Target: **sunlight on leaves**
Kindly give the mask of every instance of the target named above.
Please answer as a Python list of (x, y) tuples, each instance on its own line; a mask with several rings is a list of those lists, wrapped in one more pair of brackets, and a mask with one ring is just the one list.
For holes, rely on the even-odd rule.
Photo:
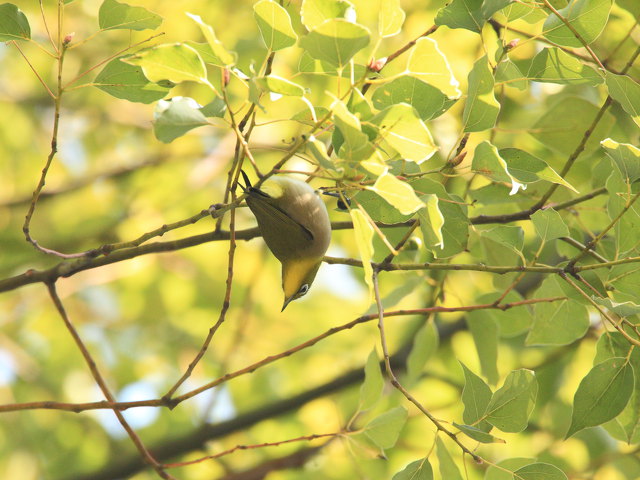
[(271, 50), (276, 51), (294, 45), (298, 38), (292, 26), (290, 17), (287, 10), (272, 0), (261, 0), (254, 5), (254, 15), (260, 29), (261, 34), (266, 47)]
[(105, 0), (100, 7), (98, 16), (100, 28), (104, 30), (115, 29), (143, 30), (148, 29), (156, 29), (162, 22), (162, 17), (142, 7), (132, 6), (124, 3), (120, 3), (115, 0)]
[(346, 66), (356, 53), (368, 45), (370, 40), (370, 34), (369, 30), (362, 26), (342, 19), (329, 19), (312, 30), (305, 36), (300, 39), (299, 43), (313, 58), (324, 61), (338, 68), (342, 68)]
[(415, 46), (411, 51), (407, 64), (406, 73), (411, 74), (436, 88), (452, 99), (457, 99), (463, 94), (459, 88), (459, 83), (455, 78), (447, 59), (440, 50), (436, 41), (428, 37), (417, 39)]
[[(612, 0), (571, 0), (564, 8), (558, 9), (558, 13), (573, 26), (583, 40), (588, 44), (592, 43), (600, 34), (607, 23), (612, 4)], [(543, 33), (546, 38), (556, 44), (571, 47), (583, 47), (583, 44), (558, 16), (551, 12), (545, 21), (543, 27)]]

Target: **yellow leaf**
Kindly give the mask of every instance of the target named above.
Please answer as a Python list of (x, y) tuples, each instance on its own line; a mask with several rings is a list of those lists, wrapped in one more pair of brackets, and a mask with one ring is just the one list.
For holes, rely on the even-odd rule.
[(460, 97), (462, 93), (459, 88), (459, 83), (454, 77), (449, 64), (446, 58), (439, 48), (435, 40), (428, 38), (420, 38), (416, 43), (409, 58), (407, 68), (407, 72), (429, 84), (437, 88), (444, 93), (451, 99), (455, 99)]
[(372, 240), (374, 235), (373, 227), (369, 223), (367, 217), (360, 209), (351, 209), (350, 212), (354, 227), (354, 231), (356, 239), (356, 244), (358, 248), (363, 265), (365, 280), (369, 288), (370, 300), (374, 299), (373, 274), (373, 270), (371, 263), (374, 251)]
[(386, 172), (379, 176), (374, 185), (366, 188), (378, 194), (399, 211), (402, 215), (409, 215), (424, 207), (424, 203), (419, 199), (410, 185), (398, 179), (393, 175)]

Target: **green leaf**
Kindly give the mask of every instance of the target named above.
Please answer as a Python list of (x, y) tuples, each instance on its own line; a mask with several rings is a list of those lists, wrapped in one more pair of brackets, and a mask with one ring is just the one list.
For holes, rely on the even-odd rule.
[(264, 43), (269, 50), (276, 51), (294, 45), (298, 38), (292, 26), (290, 17), (287, 10), (272, 0), (261, 0), (254, 5), (254, 15), (262, 36)]
[(527, 88), (528, 82), (519, 67), (513, 62), (507, 58), (498, 63), (495, 74), (495, 84), (503, 84), (509, 87), (513, 87), (523, 91)]
[(324, 61), (338, 68), (342, 68), (347, 65), (356, 53), (368, 45), (370, 41), (370, 34), (369, 30), (362, 26), (342, 19), (329, 19), (312, 30), (305, 36), (300, 39), (300, 46), (306, 50), (313, 58)]
[(422, 201), (427, 208), (418, 211), (420, 221), (420, 225), (423, 237), (432, 251), (436, 249), (444, 250), (444, 244), (443, 228), (445, 223), (445, 219), (439, 207), (439, 200), (436, 194), (426, 194), (421, 197)]
[(201, 107), (192, 98), (184, 97), (175, 97), (168, 101), (162, 101), (158, 102), (154, 116), (154, 133), (157, 139), (165, 143), (168, 143), (181, 136), (191, 129), (208, 124), (207, 119), (200, 109)]
[(586, 84), (594, 86), (602, 83), (603, 79), (594, 69), (582, 63), (577, 59), (558, 48), (544, 48), (534, 57), (530, 65), (527, 75), (527, 79), (539, 82), (563, 84)]
[(220, 97), (215, 97), (211, 102), (200, 109), (201, 113), (206, 117), (214, 117), (223, 118), (226, 112), (227, 107), (225, 101)]
[(440, 26), (445, 25), (452, 29), (461, 28), (480, 33), (485, 19), (482, 10), (483, 0), (453, 0), (452, 2), (438, 10), (435, 19), (435, 24)]
[(468, 313), (465, 319), (474, 340), (480, 363), (482, 373), (488, 379), (491, 384), (496, 384), (499, 378), (497, 367), (498, 343), (498, 327), (496, 321), (485, 311), (481, 310), (477, 310)]
[(506, 7), (511, 3), (517, 0), (483, 0), (482, 5), (482, 14), (484, 19), (489, 19), (493, 14), (502, 9)]
[(403, 75), (380, 87), (375, 91), (372, 98), (375, 108), (382, 110), (395, 104), (404, 103), (411, 105), (422, 120), (427, 120), (435, 118), (441, 115), (453, 105), (456, 101), (451, 100), (438, 89), (419, 79), (410, 75)]
[(433, 473), (432, 468), (427, 457), (415, 461), (407, 465), (404, 469), (393, 476), (392, 480), (433, 480)]
[[(457, 196), (448, 194), (443, 185), (436, 181), (427, 178), (423, 178), (412, 182), (414, 190), (427, 205), (430, 202), (429, 195), (433, 194), (439, 198), (438, 207), (444, 219), (444, 224), (441, 229), (442, 233), (444, 248), (434, 248), (432, 251), (437, 258), (446, 258), (461, 252), (467, 248), (469, 220), (465, 203)], [(431, 243), (431, 232), (427, 232), (428, 236), (424, 238), (425, 242)]]
[(510, 249), (521, 255), (524, 244), (524, 232), (522, 228), (518, 226), (508, 225), (499, 225), (488, 230), (481, 231), (481, 235), (494, 241)]
[(369, 138), (362, 130), (360, 121), (357, 116), (350, 112), (342, 102), (336, 100), (332, 106), (333, 116), (334, 123), (342, 137), (342, 142), (339, 146), (334, 143), (340, 158), (352, 161), (360, 161), (371, 157), (375, 150), (373, 145), (369, 142)]
[(115, 0), (105, 0), (100, 7), (98, 16), (100, 28), (104, 30), (115, 29), (143, 30), (148, 29), (156, 29), (162, 22), (162, 17), (142, 7), (131, 6), (124, 3), (120, 3)]
[(123, 57), (119, 57), (110, 61), (96, 77), (93, 83), (96, 87), (117, 98), (124, 99), (133, 102), (137, 102), (148, 104), (163, 98), (170, 90), (170, 88), (148, 81), (140, 67), (128, 64), (121, 61)]
[(607, 72), (605, 79), (606, 85), (610, 96), (619, 103), (622, 107), (632, 118), (635, 123), (640, 127), (640, 85), (628, 76), (624, 75), (617, 75)]
[(474, 132), (486, 130), (494, 127), (500, 110), (500, 104), (496, 99), (494, 93), (494, 79), (493, 74), (489, 66), (487, 55), (476, 61), (468, 77), (469, 90), (463, 114), (464, 132)]
[(609, 310), (622, 317), (626, 317), (635, 315), (640, 314), (640, 305), (634, 303), (629, 301), (620, 303), (614, 301), (609, 298), (602, 298), (593, 296), (593, 300), (597, 303), (605, 307)]
[(527, 184), (542, 180), (562, 185), (576, 193), (578, 193), (576, 189), (562, 178), (559, 174), (544, 161), (532, 155), (525, 151), (515, 148), (505, 148), (499, 150), (499, 155), (504, 159), (508, 166), (508, 172), (521, 183)]
[(382, 449), (387, 449), (391, 448), (395, 445), (407, 418), (407, 410), (403, 407), (396, 407), (375, 418), (364, 427), (364, 432), (369, 439)]
[(301, 86), (288, 80), (275, 75), (268, 75), (257, 79), (258, 84), (263, 88), (268, 91), (276, 94), (288, 96), (303, 96), (305, 93), (305, 89)]
[(469, 437), (481, 443), (487, 444), (490, 443), (506, 443), (505, 440), (501, 439), (483, 431), (475, 427), (467, 425), (461, 425), (453, 422), (454, 427), (458, 428), (460, 431)]
[(492, 396), (492, 392), (489, 386), (478, 376), (470, 370), (461, 362), (459, 362), (463, 369), (465, 380), (464, 387), (462, 393), (462, 402), (464, 406), (463, 420), (466, 424), (473, 425), (483, 419)]
[(497, 148), (488, 141), (485, 140), (475, 148), (472, 164), (472, 171), (488, 177), (494, 181), (501, 182), (510, 183), (512, 187), (510, 195), (516, 194), (520, 188), (524, 189), (527, 187), (521, 183), (513, 176), (509, 170), (506, 162), (499, 153)]
[[(582, 98), (566, 96), (546, 110), (546, 112), (532, 127), (535, 132), (532, 136), (544, 145), (566, 156), (572, 154), (581, 142), (584, 134), (590, 127), (600, 109)], [(585, 152), (590, 152), (600, 148), (599, 141), (607, 137), (610, 130), (616, 121), (612, 115), (606, 112), (590, 136), (585, 146)]]
[(401, 8), (399, 0), (381, 0), (378, 18), (378, 33), (382, 38), (394, 36), (400, 32), (406, 16), (404, 10)]
[(228, 67), (234, 65), (237, 60), (237, 55), (233, 52), (228, 51), (217, 38), (212, 27), (204, 22), (200, 16), (188, 13), (186, 15), (198, 24), (213, 54), (217, 61), (209, 63), (212, 63), (222, 67)]
[(323, 23), (327, 20), (337, 18), (345, 19), (355, 12), (353, 4), (345, 0), (303, 0), (301, 10), (301, 23), (311, 30)]
[(476, 147), (472, 163), (472, 170), (478, 173), (488, 177), (497, 182), (512, 183), (510, 195), (516, 194), (519, 189), (525, 190), (528, 184), (543, 180), (562, 185), (576, 192), (575, 188), (567, 182), (544, 161), (522, 150), (514, 148), (504, 148), (499, 151), (489, 141), (484, 141)]
[(364, 96), (360, 90), (356, 88), (352, 92), (347, 103), (348, 110), (354, 114), (362, 120), (368, 120), (373, 116), (371, 102)]
[(439, 334), (437, 329), (432, 321), (428, 321), (419, 329), (415, 336), (411, 350), (407, 358), (407, 376), (411, 379), (418, 379), (422, 372), (428, 360), (434, 355), (438, 348), (439, 342)]
[[(498, 325), (500, 337), (505, 338), (509, 338), (517, 336), (528, 331), (533, 320), (529, 308), (525, 305), (504, 310), (494, 309), (486, 310), (486, 313), (494, 319)], [(491, 304), (498, 300), (501, 296), (503, 292), (495, 292), (479, 296), (476, 301), (481, 304)], [(515, 290), (510, 290), (500, 303), (505, 304), (519, 302), (523, 300), (523, 296)]]
[(530, 216), (537, 234), (543, 241), (547, 241), (558, 238), (569, 236), (569, 231), (560, 214), (552, 208), (546, 208), (548, 209), (539, 210)]
[(359, 209), (351, 209), (350, 213), (354, 228), (354, 233), (361, 260), (363, 263), (364, 279), (369, 288), (370, 299), (374, 299), (373, 276), (373, 270), (371, 263), (374, 251), (372, 240), (373, 241), (374, 230), (364, 213)]
[(360, 399), (359, 410), (367, 410), (377, 403), (381, 396), (384, 384), (383, 377), (380, 368), (378, 357), (374, 348), (368, 357), (365, 366), (365, 378), (360, 388)]
[(640, 149), (630, 144), (624, 143), (619, 143), (609, 138), (600, 142), (606, 153), (617, 167), (627, 183), (631, 183), (640, 178)]
[[(584, 336), (589, 327), (589, 316), (586, 307), (574, 299), (568, 298), (564, 300), (538, 303), (534, 307), (534, 318), (533, 325), (526, 339), (526, 345), (567, 345)], [(544, 280), (542, 284), (535, 294), (535, 298), (550, 298), (563, 296), (563, 291), (558, 279), (550, 276)]]
[(517, 458), (508, 458), (499, 462), (495, 465), (489, 466), (485, 473), (484, 480), (518, 480), (513, 477), (513, 472), (525, 466), (536, 462), (532, 459), (515, 457)]
[[(558, 13), (571, 24), (574, 29), (587, 44), (592, 43), (600, 34), (607, 23), (612, 4), (612, 0), (571, 0), (566, 7), (558, 10)], [(583, 47), (584, 45), (556, 14), (550, 13), (543, 25), (543, 33), (546, 38), (556, 44), (571, 47)]]
[(395, 150), (405, 159), (420, 164), (434, 155), (437, 149), (430, 132), (424, 123), (416, 114), (410, 105), (402, 103), (387, 108), (371, 119), (371, 123), (379, 126), (379, 135)]
[(448, 61), (444, 55), (440, 50), (436, 41), (428, 37), (424, 37), (417, 40), (414, 47), (411, 50), (406, 68), (406, 72), (431, 85), (445, 94), (450, 99), (456, 99), (460, 97), (462, 93), (459, 88), (459, 83), (454, 76)]
[(502, 387), (494, 393), (487, 407), (486, 420), (494, 426), (505, 432), (511, 432), (516, 433), (524, 430), (527, 426), (529, 418), (535, 405), (538, 387), (534, 372), (526, 369), (519, 369), (509, 373)]
[(29, 23), (26, 16), (16, 5), (8, 3), (0, 4), (0, 42), (3, 42), (15, 40), (27, 40), (31, 38), (31, 32)]
[(406, 215), (414, 213), (420, 209), (425, 207), (425, 204), (417, 197), (410, 184), (397, 179), (393, 174), (386, 172), (379, 176), (374, 185), (366, 188), (378, 194), (398, 210), (401, 214)]
[(582, 380), (574, 396), (574, 405), (571, 424), (565, 439), (585, 428), (599, 425), (616, 417), (626, 406), (631, 396), (634, 386), (633, 369), (626, 359), (621, 357), (614, 357), (606, 360), (594, 366)]
[(632, 444), (640, 442), (640, 350), (631, 345), (627, 339), (619, 332), (607, 332), (600, 337), (597, 343), (596, 355), (594, 359), (594, 365), (613, 357), (629, 357), (631, 366), (633, 367), (635, 381), (632, 396), (624, 410), (615, 418), (603, 425), (606, 430), (616, 439)]
[[(617, 221), (614, 228), (615, 234), (615, 239), (617, 251), (616, 256), (625, 256), (625, 253), (635, 251), (640, 245), (640, 205), (636, 203)], [(611, 220), (618, 217), (626, 206), (631, 188), (629, 181), (624, 178), (622, 172), (617, 168), (613, 168), (605, 184), (609, 196), (607, 204), (607, 212)], [(634, 301), (636, 297), (634, 291)]]
[(389, 225), (391, 225), (408, 221), (411, 217), (411, 215), (402, 215), (396, 208), (391, 206), (388, 202), (378, 195), (368, 190), (363, 190), (357, 193), (356, 199), (366, 210), (369, 215), (373, 220)]
[(567, 476), (559, 469), (555, 466), (547, 463), (537, 462), (536, 463), (532, 463), (520, 468), (514, 472), (513, 477), (514, 480), (567, 480)]
[(134, 55), (123, 60), (132, 65), (137, 65), (142, 67), (144, 75), (152, 82), (159, 83), (167, 80), (175, 84), (185, 81), (191, 81), (210, 85), (206, 77), (206, 68), (201, 58), (195, 49), (186, 45), (178, 43), (179, 44), (165, 44), (141, 51)]
[(315, 137), (311, 136), (308, 140), (306, 144), (307, 150), (318, 163), (321, 167), (327, 170), (335, 170), (335, 166), (328, 155), (326, 147), (324, 143), (319, 141)]
[(440, 473), (442, 479), (453, 480), (464, 480), (457, 466), (446, 448), (445, 444), (438, 435), (436, 438), (437, 455)]

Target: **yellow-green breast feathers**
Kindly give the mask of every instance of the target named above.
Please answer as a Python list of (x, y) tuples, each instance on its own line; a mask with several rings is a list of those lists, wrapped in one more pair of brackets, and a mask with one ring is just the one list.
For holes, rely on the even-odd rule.
[(307, 183), (291, 177), (277, 176), (269, 178), (259, 189), (251, 187), (247, 179), (247, 204), (255, 216), (262, 235), (268, 247), (282, 264), (282, 284), (285, 296), (284, 310), (289, 302), (306, 294), (313, 281), (330, 242), (331, 234), (331, 225), (325, 205), (316, 192)]

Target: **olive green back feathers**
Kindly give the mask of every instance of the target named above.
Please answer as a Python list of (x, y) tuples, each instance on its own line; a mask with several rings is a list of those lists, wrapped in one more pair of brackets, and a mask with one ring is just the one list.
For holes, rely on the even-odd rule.
[(276, 258), (282, 263), (282, 278), (285, 297), (284, 309), (289, 302), (306, 294), (314, 279), (323, 257), (329, 245), (331, 237), (331, 226), (326, 207), (316, 192), (306, 183), (291, 177), (277, 176), (269, 178), (259, 189), (251, 186), (245, 176), (247, 199), (247, 204), (257, 219), (259, 229), (267, 245)]

